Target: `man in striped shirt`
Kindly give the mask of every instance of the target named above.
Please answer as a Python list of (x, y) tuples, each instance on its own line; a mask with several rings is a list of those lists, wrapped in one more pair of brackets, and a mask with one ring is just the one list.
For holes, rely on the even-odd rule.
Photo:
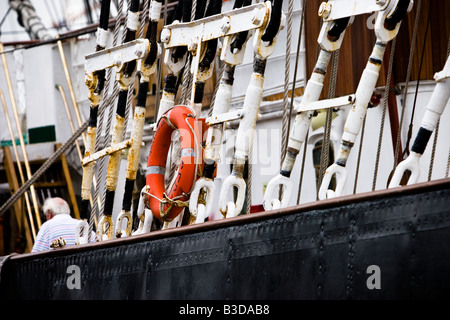
[(66, 201), (58, 197), (53, 198), (47, 198), (43, 206), (43, 210), (47, 220), (41, 227), (36, 237), (32, 252), (37, 252), (47, 250), (58, 246), (71, 245), (75, 245), (76, 235), (76, 227), (80, 220), (75, 219), (70, 216), (70, 208)]

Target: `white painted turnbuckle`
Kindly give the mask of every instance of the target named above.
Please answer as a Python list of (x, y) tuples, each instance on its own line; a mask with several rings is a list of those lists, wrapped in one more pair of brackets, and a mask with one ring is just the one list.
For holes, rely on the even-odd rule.
[(137, 235), (147, 233), (151, 231), (151, 227), (153, 220), (153, 215), (150, 209), (146, 208), (145, 202), (146, 196), (148, 193), (149, 186), (144, 186), (141, 190), (139, 200), (137, 211), (137, 216), (139, 220), (139, 224), (137, 230), (131, 234), (133, 235)]
[[(232, 20), (228, 13), (223, 14), (219, 25), (220, 31), (227, 35), (224, 38), (220, 58), (225, 64), (224, 69), (217, 92), (211, 116), (205, 120), (209, 126), (208, 128), (204, 151), (205, 167), (202, 175), (196, 182), (190, 197), (189, 208), (190, 212), (196, 219), (195, 223), (203, 222), (208, 216), (211, 211), (215, 193), (214, 176), (216, 165), (220, 160), (220, 151), (222, 143), (222, 137), (225, 125), (229, 121), (243, 118), (242, 110), (228, 112), (231, 101), (235, 67), (243, 62), (246, 45), (246, 43), (254, 29), (266, 24), (269, 16), (270, 7), (270, 3), (268, 2), (233, 10), (234, 14)], [(232, 45), (239, 33), (235, 33), (248, 31), (247, 36), (240, 47), (233, 50)], [(238, 20), (241, 27), (232, 24), (236, 16), (240, 16)], [(198, 202), (201, 194), (206, 200), (205, 204)]]
[(450, 57), (448, 57), (443, 70), (435, 74), (436, 87), (434, 88), (433, 93), (427, 105), (427, 107), (410, 153), (408, 157), (397, 165), (391, 180), (389, 184), (389, 188), (398, 187), (405, 171), (409, 170), (411, 173), (407, 183), (409, 185), (416, 183), (419, 177), (420, 171), (419, 167), (420, 159), (425, 150), (432, 133), (436, 128), (438, 122), (450, 97)]
[[(352, 97), (346, 97), (347, 100), (330, 103), (330, 100), (324, 103), (319, 102), (319, 98), (322, 92), (326, 72), (332, 53), (340, 48), (346, 29), (353, 21), (353, 15), (348, 20), (330, 21), (324, 21), (318, 39), (320, 50), (313, 73), (307, 83), (301, 103), (294, 105), (297, 112), (289, 137), (286, 155), (283, 161), (281, 168), (280, 173), (271, 179), (267, 185), (263, 200), (263, 206), (266, 211), (286, 207), (289, 205), (293, 190), (293, 184), (290, 176), (295, 163), (296, 157), (305, 141), (313, 117), (318, 104), (320, 108), (346, 104)], [(328, 36), (328, 32), (333, 28), (339, 29), (339, 35), (332, 39)], [(279, 192), (281, 187), (283, 188), (281, 199), (279, 199)]]
[[(274, 19), (280, 19), (280, 24), (272, 40), (269, 44), (265, 44), (262, 38), (266, 29), (265, 25), (256, 30), (253, 41), (254, 57), (253, 72), (246, 93), (243, 105), (243, 116), (240, 122), (236, 136), (240, 138), (236, 140), (233, 168), (231, 174), (224, 180), (220, 194), (219, 201), (219, 210), (225, 218), (229, 217), (233, 217), (239, 214), (243, 207), (246, 190), (246, 184), (243, 175), (244, 168), (250, 150), (253, 146), (253, 137), (262, 97), (264, 80), (264, 72), (267, 59), (274, 51), (278, 33), (284, 26), (284, 15), (281, 11), (281, 16)], [(229, 201), (229, 196), (234, 194), (233, 189), (237, 188), (237, 195), (234, 201)]]

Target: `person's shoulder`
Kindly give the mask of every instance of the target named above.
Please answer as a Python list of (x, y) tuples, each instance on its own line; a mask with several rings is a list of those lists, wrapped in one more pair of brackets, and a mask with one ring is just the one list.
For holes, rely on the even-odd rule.
[(77, 219), (76, 219), (69, 214), (62, 213), (57, 215), (51, 220), (58, 221), (77, 221)]
[(75, 218), (71, 216), (70, 217), (71, 221), (75, 222), (76, 223), (82, 222), (83, 220)]
[(48, 229), (51, 225), (51, 221), (53, 220), (48, 220), (44, 222), (43, 222), (39, 230), (43, 230), (41, 231)]
[(65, 221), (71, 224), (71, 225), (75, 225), (75, 226), (82, 222), (83, 220), (75, 218), (70, 215), (67, 216), (69, 217), (66, 217)]

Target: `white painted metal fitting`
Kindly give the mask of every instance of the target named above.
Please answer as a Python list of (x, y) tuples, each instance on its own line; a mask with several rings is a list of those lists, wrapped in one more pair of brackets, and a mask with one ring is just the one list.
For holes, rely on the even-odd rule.
[(223, 33), (227, 33), (231, 26), (230, 21), (231, 20), (229, 16), (224, 16), (222, 19), (220, 27)]
[(319, 17), (323, 18), (324, 19), (328, 18), (329, 14), (330, 14), (331, 10), (332, 7), (330, 3), (326, 2), (322, 2), (319, 8), (318, 13)]
[[(125, 211), (123, 209), (117, 218), (115, 226), (115, 233), (117, 238), (126, 237), (131, 235), (132, 223), (132, 217), (130, 211)], [(126, 230), (122, 229), (122, 225), (123, 219), (127, 219)]]
[(450, 77), (450, 55), (447, 59), (443, 69), (439, 72), (435, 73), (434, 78), (434, 79), (436, 82), (440, 82)]
[[(292, 195), (293, 189), (293, 184), (290, 178), (284, 176), (279, 174), (272, 178), (268, 184), (264, 195), (263, 202), (264, 209), (267, 211), (274, 209), (283, 208), (288, 206)], [(279, 186), (283, 187), (282, 197), (281, 202), (278, 198)]]
[(145, 185), (141, 190), (140, 198), (139, 199), (137, 212), (137, 216), (139, 220), (139, 224), (137, 230), (131, 234), (133, 235), (137, 235), (141, 234), (148, 233), (151, 231), (151, 227), (153, 220), (153, 216), (152, 211), (145, 206), (145, 198), (146, 196), (144, 192), (148, 192), (149, 188), (149, 186)]
[(409, 185), (417, 182), (420, 172), (419, 161), (421, 157), (421, 154), (411, 151), (410, 155), (406, 159), (399, 163), (395, 170), (391, 180), (388, 187), (389, 188), (399, 187), (402, 177), (406, 170), (408, 170), (411, 172), (411, 176), (410, 176), (407, 184)]
[(236, 205), (234, 202), (231, 201), (227, 203), (226, 216), (226, 218), (235, 217), (240, 211), (237, 210)]
[[(103, 241), (108, 240), (113, 238), (113, 230), (114, 232), (112, 218), (111, 216), (102, 215), (98, 223), (97, 236), (97, 240), (99, 241)], [(107, 230), (107, 228), (109, 224), (109, 228)]]
[(171, 30), (166, 28), (162, 29), (160, 36), (161, 42), (166, 43), (168, 43), (170, 39), (171, 35)]
[(88, 223), (84, 220), (80, 220), (77, 224), (76, 226), (75, 243), (78, 245), (85, 244), (89, 242), (89, 227)]
[(139, 222), (139, 223), (138, 227), (136, 231), (132, 233), (132, 235), (136, 235), (148, 233), (151, 231), (151, 227), (153, 220), (153, 215), (151, 210), (146, 208), (145, 208), (142, 216)]
[(192, 51), (196, 51), (198, 46), (198, 41), (199, 41), (198, 37), (194, 37), (190, 39), (189, 39), (188, 43), (187, 47), (188, 45), (188, 50), (192, 52)]
[(167, 68), (169, 73), (171, 73), (175, 75), (179, 73), (186, 63), (186, 59), (187, 55), (186, 54), (180, 59), (176, 62), (173, 61), (171, 57), (172, 54), (174, 49), (170, 47), (170, 49), (165, 50), (164, 57), (164, 63)]
[[(347, 169), (335, 163), (328, 167), (324, 175), (319, 191), (319, 199), (322, 200), (329, 198), (337, 197), (341, 195), (347, 178)], [(334, 174), (336, 177), (336, 187), (335, 191), (328, 189), (331, 179)]]
[(142, 58), (142, 57), (144, 53), (144, 51), (142, 47), (136, 47), (135, 52), (135, 53), (138, 58)]
[(232, 111), (223, 113), (215, 115), (214, 114), (210, 117), (206, 118), (205, 122), (210, 126), (213, 125), (239, 119), (242, 119), (243, 115), (243, 114), (242, 110), (234, 110)]
[[(191, 193), (189, 203), (189, 210), (192, 215), (197, 218), (195, 223), (200, 223), (204, 221), (212, 210), (212, 206), (214, 202), (215, 188), (213, 180), (202, 177), (196, 181), (194, 188)], [(206, 190), (206, 197), (205, 201), (207, 206), (198, 203), (199, 196), (202, 189)]]
[[(224, 180), (220, 194), (219, 201), (219, 208), (222, 213), (227, 217), (234, 216), (242, 210), (244, 202), (245, 197), (246, 185), (244, 180), (242, 177), (238, 177), (234, 175), (230, 175)], [(237, 193), (236, 202), (231, 202), (227, 200), (229, 194), (233, 194), (233, 187), (237, 187)], [(232, 204), (232, 206), (229, 205)]]
[(253, 17), (252, 15), (251, 21), (253, 24), (258, 25), (261, 23), (260, 10), (258, 8), (254, 8), (252, 12), (253, 12)]
[[(137, 39), (120, 45), (92, 53), (85, 56), (85, 73), (88, 74), (92, 73), (96, 71), (103, 70), (115, 66), (120, 68), (121, 65), (131, 61), (139, 59), (146, 55), (150, 48), (149, 41), (148, 39)], [(142, 52), (138, 57), (136, 54), (136, 52)]]
[(263, 28), (259, 28), (255, 33), (254, 37), (253, 42), (254, 51), (260, 59), (266, 59), (274, 52), (278, 34), (273, 39), (271, 44), (267, 45), (263, 45), (263, 43), (261, 39), (265, 31), (261, 29)]

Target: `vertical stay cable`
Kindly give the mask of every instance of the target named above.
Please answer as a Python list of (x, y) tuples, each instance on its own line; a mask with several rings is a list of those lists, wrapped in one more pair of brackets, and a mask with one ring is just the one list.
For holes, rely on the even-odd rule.
[[(124, 64), (117, 74), (119, 86), (119, 92), (115, 115), (115, 123), (112, 137), (111, 144), (116, 144), (122, 142), (124, 137), (126, 113), (128, 97), (130, 94), (130, 86), (134, 81), (134, 76), (136, 68), (136, 62), (134, 60)], [(115, 195), (120, 166), (120, 161), (121, 153), (117, 152), (109, 156), (108, 166), (106, 178), (106, 187), (103, 214), (99, 228), (99, 232), (100, 236), (104, 236), (106, 232), (105, 224), (109, 224), (109, 229), (106, 236), (111, 240), (112, 236), (112, 218)], [(126, 30), (124, 37), (125, 43), (135, 39), (137, 30), (139, 26), (139, 0), (133, 0), (128, 4)]]
[(432, 2), (430, 2), (428, 15), (426, 25), (425, 33), (422, 47), (422, 51), (420, 61), (418, 74), (418, 78), (416, 82), (416, 86), (415, 90), (413, 106), (412, 108), (410, 121), (408, 130), (407, 139), (402, 156), (404, 157), (404, 156), (409, 154), (409, 146), (412, 134), (413, 126), (413, 122), (415, 113), (418, 91), (420, 82), (420, 78), (423, 65), (423, 61), (425, 52), (426, 41), (428, 33), (429, 27), (430, 18), (431, 14), (431, 10)]
[(429, 168), (427, 179), (427, 181), (431, 181), (432, 174), (434, 165), (435, 154), (438, 136), (439, 133), (440, 119), (437, 122), (436, 127), (434, 131), (434, 136), (431, 154)]
[[(299, 61), (301, 42), (303, 34), (304, 19), (305, 15), (306, 4), (307, 0), (302, 0), (302, 7), (300, 24), (296, 52), (296, 61), (294, 69), (293, 80), (292, 84), (290, 105), (289, 112), (288, 131), (288, 135), (287, 140), (289, 139), (289, 135), (291, 130), (291, 120), (296, 87), (297, 75)], [(299, 183), (298, 187), (297, 202), (295, 203), (299, 204), (299, 201), (301, 193), (301, 187), (302, 183), (304, 166), (304, 161), (306, 156), (307, 142), (308, 136), (307, 134), (304, 146), (304, 151), (300, 173)], [(307, 77), (305, 73), (305, 79)]]
[(361, 158), (363, 145), (365, 129), (366, 125), (367, 113), (364, 117), (361, 130), (360, 138), (360, 142), (357, 159), (356, 170), (355, 174), (354, 183), (353, 194), (356, 194), (357, 187), (359, 174)]
[[(432, 170), (433, 172), (435, 154), (437, 143), (438, 136), (439, 132), (440, 122), (440, 117), (436, 125), (435, 134), (433, 142), (432, 150), (431, 155), (429, 171), (428, 176), (428, 181), (430, 181), (432, 176)], [(446, 55), (446, 58), (448, 58), (450, 50), (450, 38), (449, 38)], [(445, 177), (449, 176), (448, 175), (448, 165), (447, 163), (446, 173)], [(427, 29), (428, 27), (428, 21), (427, 23)]]
[[(445, 177), (446, 179), (449, 175), (450, 163), (450, 148), (449, 146), (449, 150), (447, 163)], [(447, 60), (450, 54), (450, 36), (449, 38), (447, 47), (446, 58)]]
[(379, 164), (381, 152), (381, 148), (383, 140), (384, 128), (385, 126), (386, 112), (388, 105), (388, 98), (390, 90), (390, 86), (393, 68), (393, 64), (395, 53), (396, 42), (397, 36), (391, 41), (390, 51), (390, 55), (389, 59), (388, 70), (386, 78), (386, 82), (383, 97), (383, 109), (381, 119), (380, 130), (377, 148), (375, 167), (373, 177), (372, 187), (372, 191), (375, 191), (378, 174)]
[[(93, 77), (89, 86), (90, 113), (89, 120), (89, 126), (87, 130), (87, 140), (85, 153), (85, 157), (94, 153), (97, 133), (97, 127), (98, 107), (102, 98), (105, 81), (105, 71), (104, 70), (94, 73)], [(93, 225), (94, 218), (92, 212), (88, 215), (88, 208), (91, 197), (91, 185), (93, 178), (94, 165), (93, 163), (83, 167), (83, 173), (81, 191), (82, 200), (81, 211), (91, 218), (89, 218), (90, 232)], [(95, 51), (103, 50), (107, 46), (110, 4), (110, 0), (103, 0), (101, 4), (100, 22), (97, 31), (96, 47)]]
[(84, 0), (84, 4), (86, 12), (86, 17), (89, 24), (93, 24), (93, 21), (91, 7), (89, 1), (90, 0)]
[[(184, 69), (183, 74), (183, 83), (180, 100), (180, 103), (187, 105), (188, 103), (188, 97), (190, 96), (190, 92), (192, 87), (192, 75), (190, 71), (190, 68), (192, 60), (192, 56), (189, 52)], [(185, 6), (182, 8), (185, 10), (185, 14), (183, 16), (183, 22), (189, 22), (195, 20), (197, 3), (197, 0), (188, 1), (191, 5), (190, 18), (187, 18), (187, 7)], [(184, 20), (187, 19), (187, 21)]]
[[(151, 1), (145, 0), (141, 25), (140, 36), (142, 36), (144, 27), (146, 23), (148, 13), (150, 12), (149, 16), (150, 20), (145, 39), (149, 39), (151, 51), (155, 54), (149, 54), (143, 63), (140, 73), (140, 78), (136, 105), (134, 109), (133, 126), (130, 139), (131, 145), (128, 151), (128, 155), (126, 169), (125, 189), (122, 201), (122, 210), (117, 219), (116, 226), (116, 237), (120, 237), (125, 236), (122, 231), (121, 225), (124, 218), (128, 218), (126, 234), (127, 236), (131, 235), (132, 221), (133, 217), (131, 211), (133, 198), (133, 194), (139, 163), (139, 158), (141, 147), (146, 108), (147, 93), (152, 72), (153, 66), (156, 62), (157, 56), (157, 26), (161, 13), (161, 3), (154, 0)], [(150, 11), (148, 7), (150, 3)]]
[(297, 206), (300, 202), (301, 190), (303, 179), (304, 173), (304, 169), (306, 157), (307, 149), (308, 144), (307, 143), (309, 136), (309, 131), (308, 131), (305, 137), (305, 142), (303, 145), (303, 150), (302, 163), (300, 173), (300, 175), (298, 187), (297, 202)]
[[(282, 127), (282, 137), (280, 167), (281, 168), (283, 162), (286, 154), (287, 149), (289, 129), (288, 126), (288, 121), (290, 121), (290, 117), (291, 113), (288, 106), (289, 92), (290, 65), (291, 44), (292, 30), (293, 6), (293, 0), (289, 0), (288, 3), (287, 23), (286, 36), (285, 64), (284, 92), (283, 97)], [(295, 92), (291, 92), (292, 97)]]
[(418, 0), (417, 5), (415, 20), (412, 38), (410, 53), (408, 62), (407, 73), (405, 81), (405, 86), (403, 96), (403, 104), (400, 118), (399, 123), (399, 127), (397, 136), (395, 149), (394, 164), (393, 169), (395, 169), (398, 163), (400, 150), (401, 137), (401, 133), (403, 125), (403, 120), (406, 107), (406, 101), (409, 82), (410, 77), (412, 68), (412, 64), (417, 36), (417, 33), (421, 8), (422, 0)]
[[(326, 111), (326, 115), (324, 128), (324, 132), (322, 142), (320, 163), (319, 176), (317, 182), (317, 200), (318, 198), (318, 192), (324, 176), (326, 168), (329, 166), (329, 154), (330, 140), (332, 117), (333, 109), (329, 107)], [(331, 75), (328, 95), (328, 99), (331, 99), (335, 97), (335, 93), (338, 67), (339, 55), (340, 50), (339, 49), (333, 52), (331, 71)]]
[[(157, 121), (157, 117), (159, 110), (160, 104), (160, 100), (162, 84), (162, 73), (163, 59), (158, 59), (157, 64), (157, 81), (156, 86), (155, 105), (153, 121), (155, 124)], [(163, 26), (167, 24), (168, 23), (167, 10), (167, 5), (168, 4), (164, 5), (163, 16)], [(161, 49), (161, 57), (164, 57), (165, 53), (165, 48), (163, 45)]]
[[(180, 64), (185, 62), (187, 51), (187, 46), (179, 46), (181, 47), (168, 48), (169, 52), (165, 52), (164, 55), (169, 55), (169, 59), (166, 63), (168, 69), (168, 73), (164, 78), (163, 82), (164, 82), (163, 90), (161, 98), (158, 102), (157, 113), (155, 110), (154, 122), (157, 123), (163, 114), (174, 105), (179, 85), (179, 78), (183, 68), (180, 69)], [(167, 18), (167, 5), (165, 6), (164, 15), (168, 24), (171, 24), (175, 22), (181, 22), (183, 19), (184, 8), (190, 4), (185, 0), (178, 1), (172, 14)], [(160, 62), (160, 68), (159, 73), (162, 74), (162, 67)]]
[(291, 97), (290, 101), (289, 114), (287, 126), (288, 127), (287, 131), (288, 133), (287, 140), (288, 142), (289, 137), (291, 124), (291, 120), (293, 109), (293, 104), (295, 95), (297, 76), (299, 61), (301, 42), (303, 34), (304, 17), (305, 15), (306, 1), (308, 0), (302, 0), (302, 6), (301, 13), (302, 11), (301, 17), (298, 38), (296, 52), (296, 57), (294, 69), (293, 79), (291, 91)]
[[(115, 81), (111, 79), (113, 70), (111, 68), (107, 70), (106, 81), (106, 88), (107, 86), (106, 94), (111, 94), (102, 101), (99, 112), (98, 131), (100, 134), (97, 135), (95, 143), (95, 151), (105, 148), (107, 140), (109, 139), (112, 117), (111, 107), (118, 94), (118, 87)], [(91, 210), (91, 216), (95, 218), (101, 215), (105, 198), (104, 191), (101, 197), (99, 196), (100, 190), (100, 185), (98, 182), (94, 192), (94, 199), (101, 198), (98, 203), (96, 202)], [(120, 26), (122, 18), (123, 6), (124, 0), (119, 0), (118, 13), (114, 29), (112, 44), (113, 47), (117, 45)], [(106, 158), (104, 157), (99, 159), (99, 167), (98, 171), (99, 175), (99, 182), (104, 174), (104, 170)], [(107, 124), (104, 135), (101, 133), (106, 109), (108, 109), (108, 115)], [(89, 237), (93, 229), (93, 225), (94, 219), (90, 219), (89, 228)], [(112, 94), (109, 93), (112, 87)]]

